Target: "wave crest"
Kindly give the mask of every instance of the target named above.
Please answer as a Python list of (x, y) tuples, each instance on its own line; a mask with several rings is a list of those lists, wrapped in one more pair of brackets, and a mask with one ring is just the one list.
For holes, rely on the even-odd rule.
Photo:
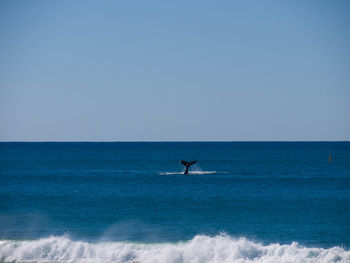
[(6, 240), (0, 241), (0, 262), (7, 262), (89, 262), (155, 262), (183, 263), (188, 262), (208, 262), (212, 263), (219, 262), (248, 262), (252, 263), (257, 262), (344, 262), (350, 262), (350, 252), (340, 247), (333, 247), (328, 249), (318, 248), (309, 248), (301, 246), (295, 242), (289, 245), (272, 244), (264, 246), (264, 245), (250, 241), (244, 238), (236, 239), (226, 235), (220, 235), (213, 237), (199, 235), (187, 242), (151, 244), (139, 243), (115, 242), (91, 243), (79, 241), (73, 241), (66, 237), (52, 237), (29, 241), (14, 241)]

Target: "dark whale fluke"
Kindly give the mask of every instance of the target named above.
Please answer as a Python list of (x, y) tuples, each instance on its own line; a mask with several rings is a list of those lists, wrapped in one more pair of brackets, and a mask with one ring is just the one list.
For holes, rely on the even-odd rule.
[(183, 161), (183, 160), (179, 162), (184, 165), (186, 168), (185, 172), (184, 173), (184, 174), (188, 174), (188, 168), (192, 165), (198, 162), (199, 161), (193, 161), (191, 162)]

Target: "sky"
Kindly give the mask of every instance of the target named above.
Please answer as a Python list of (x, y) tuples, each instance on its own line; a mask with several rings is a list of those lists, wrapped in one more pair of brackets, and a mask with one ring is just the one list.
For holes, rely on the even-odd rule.
[(301, 0), (293, 1), (95, 1), (5, 1), (0, 1), (0, 141), (310, 141), (350, 140), (350, 1)]

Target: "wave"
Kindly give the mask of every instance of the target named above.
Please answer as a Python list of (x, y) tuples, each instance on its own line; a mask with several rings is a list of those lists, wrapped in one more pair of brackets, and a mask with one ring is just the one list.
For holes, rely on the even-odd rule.
[[(195, 175), (193, 174), (197, 175), (212, 174), (222, 174), (227, 172), (208, 171), (192, 171), (187, 174), (192, 175), (190, 174)], [(185, 173), (183, 172), (162, 172), (164, 173), (159, 173), (159, 175), (180, 175)]]
[(286, 245), (274, 244), (266, 245), (250, 241), (245, 238), (237, 239), (224, 234), (212, 237), (202, 235), (198, 235), (188, 242), (148, 244), (144, 243), (112, 242), (92, 243), (71, 240), (67, 237), (51, 237), (30, 241), (22, 241), (4, 240), (0, 241), (0, 262), (36, 262), (40, 263), (47, 262), (76, 262), (80, 263), (84, 262), (121, 262), (126, 263), (147, 262), (165, 262), (174, 263), (197, 262), (237, 262), (242, 263), (247, 262), (252, 263), (257, 262), (261, 263), (266, 262), (301, 262), (310, 263), (315, 262), (319, 263), (326, 262), (350, 262), (350, 252), (340, 247), (333, 247), (328, 249), (318, 248), (308, 248), (300, 245), (296, 242)]

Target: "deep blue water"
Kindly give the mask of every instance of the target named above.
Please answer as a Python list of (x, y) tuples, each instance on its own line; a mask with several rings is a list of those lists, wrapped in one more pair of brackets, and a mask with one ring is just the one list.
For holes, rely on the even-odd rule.
[[(223, 232), (234, 237), (244, 237), (267, 244), (276, 242), (286, 244), (296, 241), (303, 245), (328, 248), (334, 246), (350, 247), (350, 142), (344, 142), (173, 142), (165, 143), (0, 143), (0, 239), (37, 239), (42, 237), (68, 235), (71, 239), (92, 242), (102, 241), (173, 242), (189, 240), (199, 234), (213, 236)], [(192, 169), (195, 173), (188, 176), (180, 174), (184, 169), (178, 160), (199, 160)], [(329, 164), (329, 153), (334, 161)]]

